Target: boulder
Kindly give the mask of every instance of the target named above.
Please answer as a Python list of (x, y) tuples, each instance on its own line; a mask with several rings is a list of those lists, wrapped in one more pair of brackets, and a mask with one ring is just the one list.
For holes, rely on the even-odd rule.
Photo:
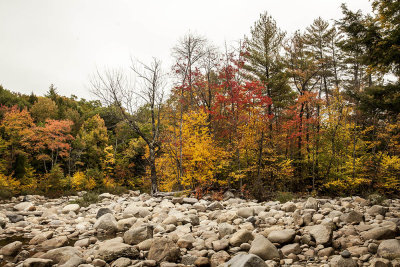
[(104, 215), (108, 213), (112, 214), (113, 212), (108, 208), (101, 208), (97, 211), (96, 218), (97, 219)]
[(59, 236), (51, 239), (46, 240), (40, 244), (41, 247), (45, 249), (50, 249), (59, 248), (64, 246), (68, 243), (68, 239), (67, 236)]
[(70, 205), (66, 205), (62, 210), (63, 213), (68, 213), (72, 211), (73, 212), (77, 212), (80, 208), (79, 204), (68, 204)]
[(129, 229), (129, 230), (125, 232), (123, 238), (125, 243), (132, 245), (134, 245), (138, 244), (143, 241), (149, 239), (153, 237), (153, 227), (149, 225), (138, 227), (133, 227)]
[(0, 249), (0, 255), (9, 256), (13, 256), (17, 254), (21, 249), (23, 244), (19, 241), (14, 241), (16, 242), (13, 242), (4, 246)]
[(340, 216), (340, 220), (346, 223), (351, 224), (353, 223), (358, 224), (364, 220), (364, 217), (362, 213), (357, 212), (353, 210), (354, 211), (352, 211), (348, 213), (343, 214)]
[(311, 197), (309, 197), (306, 202), (304, 206), (305, 209), (309, 209), (318, 210), (318, 202), (315, 198)]
[(34, 206), (33, 203), (29, 202), (22, 202), (13, 206), (14, 210), (21, 211), (27, 211), (31, 210)]
[(367, 213), (372, 216), (383, 215), (385, 215), (387, 209), (384, 207), (379, 205), (375, 205), (371, 207), (372, 208), (367, 209)]
[(95, 256), (98, 258), (103, 260), (107, 262), (110, 262), (117, 259), (121, 257), (135, 258), (139, 255), (139, 251), (137, 249), (130, 245), (112, 240), (108, 240), (110, 241), (103, 242), (99, 247), (98, 251), (97, 251)]
[(138, 207), (134, 202), (126, 207), (123, 213), (123, 217), (126, 218), (132, 217), (143, 218), (151, 214), (150, 209), (146, 207)]
[(301, 253), (302, 251), (299, 244), (297, 243), (293, 243), (295, 244), (289, 244), (282, 247), (281, 250), (283, 254), (283, 255), (288, 256), (290, 254), (294, 254), (296, 255)]
[(251, 207), (244, 207), (239, 209), (238, 208), (237, 215), (240, 217), (247, 218), (251, 216), (254, 216), (254, 209)]
[(295, 235), (295, 231), (292, 229), (285, 229), (283, 230), (273, 231), (269, 233), (268, 237), (269, 241), (273, 242), (274, 243), (285, 244), (289, 243), (294, 240)]
[(51, 259), (32, 258), (27, 258), (29, 259), (24, 260), (23, 265), (23, 267), (48, 267), (52, 266), (53, 262)]
[(332, 234), (333, 232), (331, 227), (327, 225), (321, 224), (319, 225), (311, 226), (307, 226), (306, 228), (309, 232), (311, 236), (315, 239), (317, 245), (326, 245), (330, 243), (331, 243), (332, 238)]
[(173, 262), (177, 262), (179, 260), (180, 256), (180, 250), (178, 246), (171, 239), (163, 237), (164, 238), (158, 238), (154, 239), (151, 245), (148, 255), (147, 259), (154, 260), (158, 263), (165, 261)]
[(239, 254), (234, 257), (227, 262), (224, 266), (227, 267), (268, 267), (268, 265), (259, 256), (252, 254), (246, 254), (242, 253), (244, 254)]
[(231, 238), (230, 239), (230, 244), (233, 246), (239, 246), (243, 243), (247, 243), (252, 240), (254, 239), (253, 233), (245, 229), (242, 229), (233, 234)]
[(381, 242), (378, 248), (377, 253), (380, 256), (387, 259), (392, 260), (398, 258), (400, 258), (400, 240), (396, 239), (388, 239), (390, 240), (385, 240)]
[(364, 240), (374, 239), (372, 240), (378, 240), (394, 238), (396, 236), (396, 232), (395, 232), (391, 229), (388, 227), (376, 227), (364, 232), (359, 233)]
[(210, 259), (210, 263), (211, 267), (218, 267), (226, 262), (230, 259), (230, 255), (225, 251), (220, 251), (213, 254)]
[(261, 235), (257, 235), (251, 244), (251, 247), (249, 251), (250, 254), (253, 254), (258, 256), (264, 260), (267, 260), (280, 259), (278, 250), (268, 239)]
[(29, 242), (30, 245), (36, 245), (41, 243), (53, 237), (53, 233), (52, 231), (48, 231), (39, 234), (32, 238)]
[(225, 236), (229, 235), (235, 232), (235, 227), (230, 224), (226, 223), (221, 223), (218, 228), (219, 237), (222, 238)]
[(338, 255), (333, 257), (330, 263), (330, 266), (339, 267), (358, 267), (358, 265), (356, 261), (351, 258), (346, 258), (340, 255)]
[(99, 218), (97, 220), (93, 226), (95, 230), (103, 230), (110, 233), (117, 232), (118, 228), (117, 222), (114, 217), (111, 213), (107, 213), (105, 214)]
[(61, 265), (66, 263), (69, 260), (74, 257), (83, 258), (83, 256), (81, 252), (76, 248), (69, 246), (65, 246), (67, 247), (63, 247), (50, 250), (40, 256), (40, 258), (45, 259), (49, 259), (53, 261), (53, 264), (57, 264)]

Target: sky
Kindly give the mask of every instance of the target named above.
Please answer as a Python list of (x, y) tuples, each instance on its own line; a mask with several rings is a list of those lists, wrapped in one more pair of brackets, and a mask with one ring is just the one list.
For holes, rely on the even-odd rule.
[(165, 69), (169, 70), (172, 63), (171, 50), (178, 40), (189, 31), (204, 36), (215, 45), (222, 47), (225, 43), (232, 44), (249, 34), (250, 28), (263, 12), (267, 11), (277, 22), (278, 26), (289, 34), (299, 29), (304, 29), (318, 17), (331, 21), (341, 18), (340, 4), (345, 3), (352, 10), (360, 9), (365, 13), (371, 12), (371, 3), (367, 0), (213, 0), (190, 1), (184, 0), (49, 0), (0, 0), (0, 85), (12, 91), (28, 94), (32, 92), (38, 95), (46, 94), (51, 83), (55, 85), (61, 95), (69, 96), (73, 94), (81, 98), (92, 99), (96, 98), (89, 92), (89, 78), (97, 69), (112, 68), (129, 68), (131, 56), (147, 63), (154, 57), (161, 59)]

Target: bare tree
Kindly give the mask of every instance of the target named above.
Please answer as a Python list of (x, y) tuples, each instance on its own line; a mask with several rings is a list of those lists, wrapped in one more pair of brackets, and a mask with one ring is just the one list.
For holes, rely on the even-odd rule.
[(179, 151), (178, 170), (179, 170), (177, 179), (180, 184), (180, 179), (183, 175), (183, 165), (182, 136), (183, 114), (184, 110), (183, 103), (185, 86), (186, 88), (187, 86), (190, 94), (190, 106), (194, 105), (193, 84), (193, 72), (195, 65), (205, 54), (204, 47), (206, 44), (206, 39), (200, 36), (189, 33), (184, 36), (172, 50), (172, 54), (176, 61), (175, 65), (174, 67), (178, 76), (178, 85), (180, 88), (180, 114), (179, 137)]
[[(157, 173), (155, 161), (157, 153), (160, 147), (160, 128), (162, 108), (165, 84), (165, 75), (161, 67), (161, 61), (154, 57), (149, 66), (139, 61), (132, 61), (131, 69), (135, 75), (135, 82), (132, 86), (126, 73), (121, 70), (107, 70), (102, 73), (97, 71), (90, 81), (91, 85), (91, 91), (104, 103), (109, 106), (112, 105), (117, 107), (122, 117), (134, 132), (138, 134), (147, 144), (149, 151), (149, 155), (147, 159), (150, 167), (151, 177), (151, 195), (157, 193), (158, 189)], [(140, 127), (140, 120), (144, 119), (135, 115), (139, 107), (148, 108), (150, 113), (151, 132), (149, 134)]]

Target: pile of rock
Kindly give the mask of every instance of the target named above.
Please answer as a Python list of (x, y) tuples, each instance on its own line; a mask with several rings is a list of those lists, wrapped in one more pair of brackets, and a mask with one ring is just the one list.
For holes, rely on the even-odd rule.
[[(70, 203), (75, 197), (55, 199), (49, 199), (39, 196), (22, 197), (0, 204), (0, 240), (11, 240), (0, 249), (0, 264), (7, 266), (90, 266), (110, 266), (114, 267), (135, 266), (213, 266), (246, 267), (281, 266), (400, 266), (400, 200), (393, 199), (377, 205), (359, 197), (334, 199), (301, 199), (288, 203), (247, 201), (229, 195), (222, 201), (181, 197), (153, 197), (133, 191), (120, 197), (108, 193), (100, 195), (100, 202), (86, 207)], [(16, 235), (22, 235), (23, 239), (11, 242)]]

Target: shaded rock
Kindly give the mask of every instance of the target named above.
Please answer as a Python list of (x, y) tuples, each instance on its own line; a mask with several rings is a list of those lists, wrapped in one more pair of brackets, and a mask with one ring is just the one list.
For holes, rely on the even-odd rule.
[(66, 205), (62, 210), (63, 213), (68, 213), (72, 211), (73, 212), (77, 212), (80, 208), (79, 204), (68, 204), (70, 205)]
[(0, 249), (0, 255), (11, 256), (13, 256), (17, 254), (21, 249), (23, 244), (19, 241), (14, 241), (16, 242), (13, 242), (4, 246)]
[(101, 244), (98, 251), (96, 253), (96, 257), (103, 260), (107, 262), (110, 262), (121, 257), (135, 258), (139, 255), (139, 251), (135, 248), (134, 247), (124, 243), (118, 242), (111, 240), (110, 240)]
[(381, 242), (378, 248), (377, 253), (380, 256), (387, 259), (392, 260), (398, 258), (400, 258), (400, 240), (395, 239), (391, 239), (389, 240), (385, 240)]
[(97, 219), (104, 215), (108, 213), (112, 214), (113, 212), (108, 208), (101, 208), (97, 211), (96, 218)]
[(250, 207), (244, 207), (239, 209), (238, 208), (237, 215), (244, 218), (247, 218), (251, 216), (254, 216), (254, 209)]
[(210, 266), (210, 262), (208, 258), (204, 257), (199, 257), (195, 260), (194, 265), (197, 267), (208, 267)]
[(213, 250), (216, 251), (224, 250), (229, 247), (229, 241), (227, 239), (224, 239), (215, 241), (212, 242)]
[(61, 265), (65, 263), (69, 260), (74, 257), (77, 257), (82, 258), (83, 256), (81, 252), (76, 248), (69, 246), (65, 247), (63, 247), (50, 250), (42, 255), (41, 254), (40, 258), (45, 259), (51, 259), (53, 262), (53, 264), (57, 264)]
[(50, 259), (32, 258), (27, 258), (23, 263), (23, 267), (48, 267), (52, 266), (53, 261)]
[(301, 253), (302, 249), (301, 249), (299, 244), (297, 243), (293, 243), (295, 244), (289, 244), (282, 247), (281, 250), (283, 254), (283, 255), (288, 256), (290, 254), (294, 254), (296, 255)]
[(30, 245), (36, 245), (41, 243), (51, 238), (52, 238), (53, 234), (52, 230), (47, 232), (41, 233), (32, 238), (29, 242)]
[(247, 242), (254, 239), (254, 238), (253, 234), (249, 231), (245, 229), (242, 229), (233, 234), (229, 241), (232, 246), (240, 246), (240, 244), (245, 243), (249, 243)]
[(217, 267), (222, 264), (223, 264), (229, 260), (230, 259), (230, 255), (225, 251), (220, 251), (215, 253), (211, 256), (210, 261), (211, 267)]
[(22, 202), (13, 206), (14, 210), (21, 211), (28, 211), (34, 207), (33, 203), (29, 202)]
[(153, 227), (148, 225), (136, 228), (132, 228), (125, 232), (123, 238), (125, 243), (132, 245), (134, 245), (138, 244), (143, 241), (149, 239), (153, 237)]
[(216, 210), (220, 210), (224, 209), (224, 207), (220, 202), (216, 201), (215, 201), (209, 205), (208, 208), (208, 209), (213, 211)]
[(366, 240), (372, 239), (377, 240), (393, 238), (396, 236), (396, 232), (395, 232), (391, 229), (388, 227), (376, 227), (364, 232), (361, 232), (360, 234), (363, 239)]
[(65, 246), (68, 242), (68, 238), (65, 236), (59, 236), (48, 240), (46, 240), (40, 244), (40, 246), (46, 249), (50, 249), (59, 248)]
[(296, 203), (291, 202), (287, 202), (283, 204), (281, 208), (281, 210), (285, 211), (286, 212), (294, 212), (297, 208), (295, 204)]
[(272, 231), (268, 236), (269, 241), (273, 242), (274, 243), (285, 244), (289, 243), (294, 239), (295, 235), (295, 231), (292, 229), (283, 229), (285, 230)]
[(309, 197), (306, 202), (304, 206), (305, 209), (309, 209), (318, 210), (318, 202), (315, 198), (311, 197)]
[(118, 228), (117, 222), (112, 214), (108, 213), (105, 214), (99, 218), (97, 220), (93, 226), (94, 229), (99, 230), (103, 230), (110, 233), (117, 232)]
[(143, 207), (138, 207), (134, 202), (126, 207), (123, 213), (124, 218), (135, 217), (139, 218), (143, 218), (151, 214), (149, 208)]
[(257, 235), (253, 241), (251, 245), (251, 247), (249, 251), (250, 254), (253, 254), (258, 256), (264, 260), (271, 260), (277, 258), (279, 259), (279, 254), (278, 250), (268, 239), (261, 235)]
[(223, 266), (228, 267), (268, 267), (268, 266), (261, 258), (256, 255), (252, 254), (238, 254), (230, 260)]
[(24, 216), (17, 214), (8, 214), (6, 215), (10, 222), (12, 223), (16, 223), (20, 221), (24, 221)]
[(354, 211), (352, 211), (348, 213), (343, 214), (340, 216), (340, 220), (346, 223), (350, 223), (348, 224), (354, 223), (358, 224), (364, 220), (364, 217), (362, 213), (357, 212), (353, 210)]
[(63, 264), (57, 265), (60, 267), (76, 267), (80, 266), (80, 265), (85, 263), (85, 260), (83, 258), (76, 256), (74, 256), (70, 258)]
[(375, 205), (371, 207), (372, 208), (367, 209), (367, 213), (370, 215), (374, 216), (379, 215), (385, 215), (386, 211), (386, 208), (382, 206), (379, 205)]
[(230, 224), (226, 223), (221, 223), (223, 224), (220, 224), (218, 228), (219, 236), (221, 238), (225, 236), (229, 235), (235, 232), (235, 227)]
[(184, 198), (183, 199), (183, 203), (190, 204), (194, 204), (198, 202), (198, 199), (194, 198), (190, 198), (186, 197)]
[(151, 245), (147, 259), (154, 260), (159, 263), (163, 261), (176, 262), (179, 260), (180, 256), (180, 250), (178, 246), (171, 240), (163, 237), (164, 238), (158, 238), (154, 239)]
[(351, 258), (345, 258), (339, 255), (333, 257), (330, 263), (330, 266), (341, 267), (358, 267), (358, 265), (356, 261)]
[(320, 245), (325, 245), (330, 243), (332, 239), (332, 228), (326, 225), (316, 225), (314, 226), (307, 226), (306, 228), (314, 239), (315, 239), (317, 245), (322, 244)]
[(125, 257), (121, 257), (114, 261), (111, 265), (111, 267), (126, 267), (131, 265), (131, 259)]
[(178, 239), (177, 244), (180, 248), (185, 248), (190, 249), (193, 247), (193, 243), (195, 242), (194, 236), (193, 238), (192, 234), (186, 234)]

